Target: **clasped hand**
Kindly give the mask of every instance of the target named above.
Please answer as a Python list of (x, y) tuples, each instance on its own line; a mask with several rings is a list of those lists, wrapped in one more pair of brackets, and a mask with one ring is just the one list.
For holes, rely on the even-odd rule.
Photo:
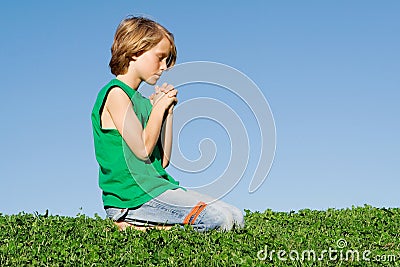
[(149, 97), (150, 101), (153, 106), (158, 105), (162, 105), (162, 108), (163, 106), (166, 111), (167, 109), (169, 114), (172, 114), (174, 106), (175, 106), (178, 101), (177, 99), (177, 95), (178, 91), (174, 88), (174, 86), (170, 84), (164, 83), (161, 87), (156, 85), (155, 88), (155, 92)]

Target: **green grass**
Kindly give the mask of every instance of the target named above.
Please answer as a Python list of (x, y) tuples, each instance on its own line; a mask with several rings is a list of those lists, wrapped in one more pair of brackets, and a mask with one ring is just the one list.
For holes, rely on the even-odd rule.
[[(387, 209), (365, 206), (342, 210), (330, 209), (325, 211), (305, 210), (286, 213), (267, 210), (263, 213), (246, 211), (246, 227), (228, 232), (211, 231), (204, 233), (197, 233), (190, 229), (154, 230), (143, 232), (132, 230), (118, 231), (109, 220), (105, 220), (97, 216), (93, 219), (80, 214), (76, 218), (57, 216), (45, 216), (29, 214), (7, 215), (0, 215), (0, 266), (396, 266), (400, 265), (400, 208)], [(363, 252), (370, 261), (363, 260)], [(312, 259), (314, 250), (316, 258)]]

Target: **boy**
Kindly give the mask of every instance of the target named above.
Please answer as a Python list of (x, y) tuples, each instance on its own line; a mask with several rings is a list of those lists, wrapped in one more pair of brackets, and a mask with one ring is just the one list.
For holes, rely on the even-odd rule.
[(223, 202), (182, 187), (164, 170), (168, 166), (172, 145), (172, 130), (173, 110), (177, 100), (177, 90), (171, 85), (165, 83), (160, 87), (156, 86), (154, 94), (148, 99), (142, 96), (137, 90), (142, 81), (154, 86), (163, 72), (175, 64), (177, 54), (173, 36), (169, 31), (155, 21), (140, 17), (131, 17), (122, 21), (117, 29), (111, 50), (112, 56), (109, 66), (116, 78), (110, 81), (99, 93), (92, 112), (92, 121), (96, 158), (99, 164), (99, 185), (103, 192), (102, 197), (107, 216), (112, 219), (121, 230), (129, 226), (142, 230), (151, 227), (166, 228), (176, 225), (191, 224), (198, 232), (213, 229), (230, 230), (234, 225), (243, 226), (243, 215), (240, 210)]

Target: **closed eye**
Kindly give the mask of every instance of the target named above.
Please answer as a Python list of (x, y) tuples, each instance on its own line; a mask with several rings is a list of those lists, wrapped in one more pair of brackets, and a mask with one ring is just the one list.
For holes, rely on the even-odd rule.
[(168, 55), (163, 53), (161, 54), (159, 54), (158, 57), (160, 61), (162, 61), (168, 57)]

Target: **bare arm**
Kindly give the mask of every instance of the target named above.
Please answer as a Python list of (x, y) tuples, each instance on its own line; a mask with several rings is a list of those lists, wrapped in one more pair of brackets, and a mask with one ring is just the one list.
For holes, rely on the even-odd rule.
[[(165, 169), (169, 164), (172, 150), (173, 122), (173, 108), (177, 102), (174, 102), (174, 104), (170, 106), (164, 120), (161, 132), (161, 141), (162, 149), (161, 147), (162, 159), (162, 165)], [(177, 91), (173, 86), (166, 83), (164, 83), (161, 87), (157, 86), (155, 88), (155, 93), (150, 96), (151, 101), (155, 106), (159, 99), (166, 96), (171, 97), (176, 97)]]
[(173, 98), (164, 97), (154, 106), (151, 113), (146, 126), (144, 129), (138, 119), (132, 107), (132, 103), (127, 95), (119, 88), (115, 88), (110, 91), (106, 101), (105, 108), (109, 113), (116, 128), (134, 154), (141, 160), (148, 160), (149, 155), (152, 153), (160, 135), (165, 110), (170, 107), (174, 100)]
[(173, 106), (169, 109), (171, 110), (167, 115), (163, 125), (161, 136), (163, 156), (162, 163), (163, 168), (166, 168), (169, 164), (170, 159), (172, 150), (172, 143), (173, 137), (172, 139), (173, 133), (173, 114), (172, 110)]

